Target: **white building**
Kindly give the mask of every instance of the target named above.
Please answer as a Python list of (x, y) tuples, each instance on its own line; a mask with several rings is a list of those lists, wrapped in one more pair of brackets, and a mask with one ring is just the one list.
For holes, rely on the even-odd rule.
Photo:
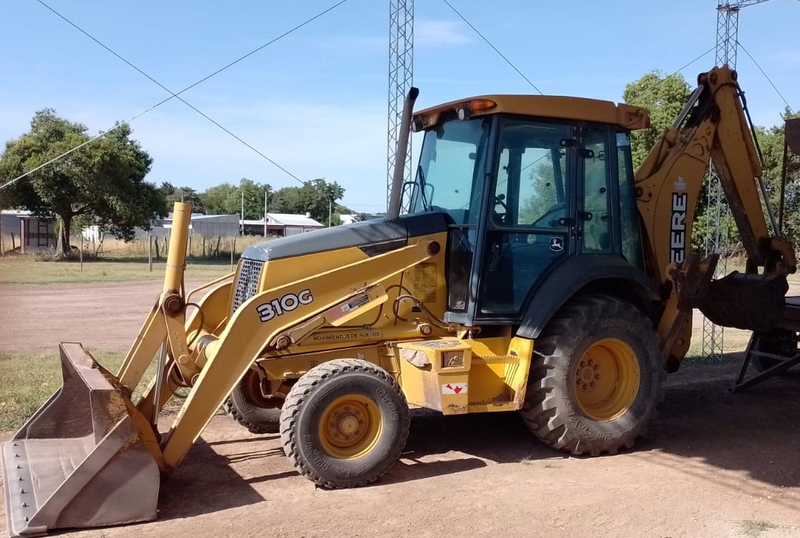
[(4, 252), (18, 250), (23, 253), (49, 249), (55, 249), (57, 241), (55, 233), (55, 224), (53, 220), (36, 218), (30, 211), (22, 210), (1, 210), (0, 215), (0, 236), (2, 236), (0, 247)]
[(293, 214), (267, 213), (266, 230), (265, 235), (265, 224), (264, 219), (253, 220), (247, 219), (242, 222), (244, 228), (245, 234), (267, 236), (271, 235), (282, 237), (304, 233), (323, 228), (326, 226), (311, 218), (309, 214), (303, 215)]

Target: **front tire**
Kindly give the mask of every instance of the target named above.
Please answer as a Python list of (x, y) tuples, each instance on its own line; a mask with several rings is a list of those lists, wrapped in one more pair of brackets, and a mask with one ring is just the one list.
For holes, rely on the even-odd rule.
[(318, 365), (307, 372), (293, 387), (285, 401), (280, 420), (281, 439), (286, 455), (299, 472), (320, 486), (327, 488), (344, 488), (364, 485), (376, 480), (393, 466), (404, 448), (410, 425), (409, 410), (404, 396), (396, 382), (388, 372), (366, 361), (353, 359), (338, 359)]
[(666, 374), (661, 364), (657, 335), (650, 320), (638, 309), (626, 302), (604, 295), (586, 295), (568, 302), (548, 324), (534, 345), (534, 353), (525, 402), (521, 414), (528, 428), (541, 440), (552, 447), (575, 454), (614, 454), (621, 448), (631, 448), (655, 413), (657, 404), (661, 397), (661, 383)]
[(283, 398), (272, 396), (264, 396), (261, 390), (261, 380), (258, 372), (251, 368), (233, 390), (223, 405), (223, 410), (238, 423), (254, 434), (278, 433), (281, 408), (284, 402)]

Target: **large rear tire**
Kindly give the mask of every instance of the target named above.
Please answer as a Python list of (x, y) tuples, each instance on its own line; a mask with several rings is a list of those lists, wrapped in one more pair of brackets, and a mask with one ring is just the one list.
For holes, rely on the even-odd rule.
[(666, 374), (660, 360), (661, 355), (656, 334), (651, 322), (642, 312), (628, 303), (606, 295), (585, 295), (570, 301), (550, 321), (534, 345), (534, 354), (525, 401), (521, 414), (528, 428), (541, 440), (552, 447), (575, 454), (614, 454), (621, 448), (630, 448), (655, 414), (657, 404), (661, 397), (661, 383)]
[(275, 433), (279, 432), (279, 425), (281, 409), (284, 402), (283, 398), (272, 396), (264, 396), (261, 390), (261, 381), (258, 372), (251, 368), (237, 385), (223, 405), (223, 409), (237, 422), (246, 428), (252, 433), (259, 434)]
[(360, 486), (375, 481), (392, 467), (402, 452), (409, 432), (410, 418), (406, 400), (398, 385), (388, 372), (364, 360), (338, 359), (318, 365), (310, 370), (295, 384), (287, 397), (282, 410), (280, 423), (281, 439), (286, 455), (297, 470), (318, 485), (327, 488), (342, 488)]

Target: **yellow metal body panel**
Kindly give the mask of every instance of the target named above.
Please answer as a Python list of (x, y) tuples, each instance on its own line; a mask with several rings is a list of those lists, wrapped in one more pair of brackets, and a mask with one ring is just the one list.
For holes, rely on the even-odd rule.
[[(381, 285), (414, 266), (432, 258), (428, 248), (432, 242), (428, 239), (421, 239), (413, 244), (372, 258), (367, 258), (314, 274), (303, 279), (282, 283), (271, 281), (273, 287), (254, 296), (241, 305), (219, 335), (219, 339), (208, 344), (205, 350), (207, 361), (171, 428), (164, 450), (164, 461), (172, 468), (178, 465), (229, 393), (253, 362), (263, 354), (266, 346), (282, 331), (340, 304), (349, 297), (368, 287)], [(273, 301), (281, 302), (288, 296), (294, 297), (295, 308), (280, 311)], [(354, 311), (347, 316), (352, 321), (363, 316)], [(329, 252), (330, 259), (348, 250)]]
[(642, 129), (650, 126), (649, 114), (646, 109), (625, 104), (616, 104), (609, 101), (563, 96), (519, 95), (487, 95), (468, 98), (450, 102), (423, 110), (414, 114), (414, 119), (422, 122), (423, 129), (433, 128), (439, 121), (442, 113), (455, 111), (474, 100), (489, 100), (495, 102), (496, 106), (483, 110), (473, 110), (470, 115), (474, 117), (485, 115), (503, 113), (526, 115), (538, 117), (614, 124), (629, 130)]
[[(794, 272), (796, 264), (793, 249), (784, 239), (771, 238), (758, 192), (757, 179), (763, 172), (744, 114), (735, 72), (726, 67), (718, 67), (698, 77), (705, 90), (698, 105), (703, 111), (698, 121), (679, 130), (674, 127), (666, 128), (636, 173), (635, 179), (638, 193), (638, 207), (643, 225), (643, 239), (650, 278), (659, 285), (673, 280), (671, 276), (676, 265), (685, 262), (690, 250), (692, 230), (698, 198), (709, 162), (713, 162), (748, 256), (748, 262), (756, 266), (763, 266), (771, 251), (781, 253), (787, 273)], [(664, 349), (674, 362), (681, 360), (689, 349), (691, 334), (691, 317), (681, 312), (678, 285), (674, 285), (658, 327), (662, 342), (677, 331), (670, 349)]]
[(518, 410), (522, 407), (533, 349), (533, 341), (521, 338), (504, 337), (480, 339), (460, 339), (448, 337), (432, 340), (396, 343), (394, 347), (400, 367), (399, 383), (410, 403), (449, 414), (462, 414), (470, 412), (489, 412)]

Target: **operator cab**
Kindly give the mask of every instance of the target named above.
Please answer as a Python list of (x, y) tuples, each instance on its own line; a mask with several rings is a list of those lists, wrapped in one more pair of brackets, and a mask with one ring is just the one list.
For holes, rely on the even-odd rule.
[(568, 258), (603, 255), (623, 259), (632, 266), (641, 269), (643, 262), (628, 129), (624, 125), (642, 126), (647, 120), (646, 113), (633, 107), (586, 99), (530, 96), (495, 96), (444, 105), (418, 113), (414, 118), (414, 130), (425, 130), (418, 166), (407, 205), (409, 214), (439, 211), (448, 215), (447, 278), (448, 298), (446, 320), (470, 326), (521, 321), (545, 278), (557, 271)]

